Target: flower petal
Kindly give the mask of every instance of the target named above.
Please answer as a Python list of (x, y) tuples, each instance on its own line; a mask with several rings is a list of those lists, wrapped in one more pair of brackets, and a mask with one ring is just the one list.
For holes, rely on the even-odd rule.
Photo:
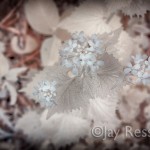
[(131, 72), (131, 68), (125, 68), (124, 71), (125, 74), (129, 74)]

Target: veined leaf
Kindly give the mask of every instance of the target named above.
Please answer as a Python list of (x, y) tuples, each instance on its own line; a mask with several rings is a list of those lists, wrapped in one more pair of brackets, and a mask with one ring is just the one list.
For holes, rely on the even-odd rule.
[(96, 97), (102, 98), (106, 98), (106, 96), (115, 96), (122, 87), (124, 83), (123, 80), (124, 80), (123, 67), (119, 64), (118, 60), (113, 57), (112, 55), (105, 54), (102, 59), (103, 59), (104, 63), (104, 65), (99, 71), (95, 76), (94, 74), (93, 86), (96, 86), (92, 88), (96, 89), (95, 90), (95, 93)]
[(88, 102), (89, 104), (89, 99), (93, 99), (96, 97), (104, 98), (109, 95), (109, 96), (114, 95), (118, 92), (118, 88), (120, 88), (122, 84), (123, 77), (122, 72), (122, 68), (119, 64), (117, 60), (111, 55), (107, 54), (103, 56), (103, 59), (105, 63), (104, 67), (97, 73), (93, 74), (89, 74), (85, 73), (84, 75), (80, 76), (72, 77), (72, 78), (68, 76), (68, 69), (66, 69), (60, 66), (55, 66), (46, 68), (34, 77), (32, 82), (27, 85), (27, 87), (22, 90), (24, 92), (31, 98), (40, 103), (40, 102), (39, 98), (37, 101), (37, 97), (33, 95), (34, 88), (36, 88), (39, 82), (42, 81), (56, 81), (57, 85), (56, 86), (56, 96), (54, 101), (55, 103), (56, 104), (49, 108), (48, 117), (57, 112), (57, 113), (64, 112), (68, 112), (74, 109), (79, 109), (82, 107), (87, 107)]

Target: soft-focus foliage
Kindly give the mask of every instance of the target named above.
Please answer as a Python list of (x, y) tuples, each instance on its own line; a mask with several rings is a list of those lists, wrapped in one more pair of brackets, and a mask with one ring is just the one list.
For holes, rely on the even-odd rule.
[(89, 1), (91, 0), (84, 2), (80, 7), (76, 8), (76, 10), (69, 16), (60, 22), (59, 27), (59, 28), (64, 29), (71, 33), (83, 31), (88, 35), (90, 36), (95, 33), (98, 34), (102, 34), (106, 32), (108, 33), (120, 27), (121, 27), (120, 19), (117, 15), (113, 16), (109, 22), (110, 23), (107, 23), (107, 19), (110, 19), (105, 15), (106, 13), (105, 9), (102, 4), (101, 6), (101, 1)]
[(5, 50), (5, 44), (4, 43), (0, 41), (0, 53), (4, 52)]
[[(17, 129), (15, 130), (23, 130), (24, 133), (28, 136), (29, 140), (31, 140), (34, 142), (41, 142), (44, 140), (49, 140), (55, 144), (60, 146), (65, 144), (69, 144), (76, 141), (80, 138), (85, 136), (88, 134), (89, 130), (90, 123), (84, 119), (81, 118), (72, 114), (56, 114), (47, 120), (46, 118), (47, 114), (47, 111), (44, 111), (41, 115), (36, 113), (35, 111), (31, 111), (26, 114), (19, 120), (18, 121), (15, 128)], [(24, 126), (26, 123), (27, 128), (24, 128)], [(27, 123), (30, 122), (30, 124)]]
[[(119, 110), (122, 120), (127, 123), (131, 123), (135, 121), (136, 117), (139, 115), (140, 111), (140, 105), (150, 97), (150, 96), (147, 90), (145, 89), (141, 90), (137, 87), (133, 87), (127, 86), (126, 87), (125, 86), (122, 94), (124, 98), (121, 101), (119, 105)], [(128, 113), (131, 115), (126, 115)]]
[(58, 10), (56, 6), (52, 0), (39, 0), (33, 1), (35, 0), (30, 0), (25, 3), (25, 13), (28, 21), (32, 28), (36, 31), (42, 34), (49, 35), (53, 33), (55, 29), (57, 24), (58, 24), (59, 20)]
[(121, 11), (125, 14), (123, 15), (130, 15), (128, 16), (132, 17), (136, 15), (139, 17), (140, 16), (144, 16), (145, 13), (146, 15), (146, 11), (149, 10), (150, 10), (150, 4), (149, 0), (136, 0), (136, 2), (133, 0), (122, 0), (124, 1), (118, 0), (106, 0), (106, 4), (109, 12), (114, 13), (118, 12), (116, 11)]
[[(125, 129), (126, 125), (131, 125), (133, 129), (150, 129), (150, 60), (150, 29), (149, 25), (150, 7), (150, 0), (87, 0), (75, 5), (77, 1), (63, 0), (29, 0), (24, 2), (20, 1), (0, 22), (0, 138), (2, 145), (0, 141), (0, 149), (12, 150), (19, 149), (34, 149), (33, 145), (39, 145), (35, 149), (58, 149), (59, 147), (68, 145), (67, 149), (124, 149), (129, 149), (133, 150), (140, 149), (148, 149), (149, 145), (146, 138), (134, 138), (129, 135), (125, 136)], [(114, 142), (113, 137), (102, 141), (103, 133), (100, 138), (95, 139), (91, 132), (94, 127), (103, 127), (107, 130), (111, 130), (120, 131)], [(124, 86), (127, 82), (129, 85)]]
[(90, 102), (88, 109), (88, 113), (86, 114), (88, 119), (93, 120), (94, 124), (93, 126), (95, 127), (99, 127), (104, 126), (108, 129), (116, 129), (116, 127), (118, 127), (120, 122), (116, 115), (116, 109), (118, 106), (118, 101), (116, 96), (113, 97), (108, 95), (107, 97), (102, 99), (103, 98), (99, 98), (91, 99)]
[(59, 50), (61, 46), (61, 42), (60, 39), (56, 38), (58, 37), (52, 36), (54, 37), (47, 38), (43, 41), (40, 52), (41, 54), (42, 67), (43, 66), (51, 66), (58, 62), (59, 60)]
[(25, 67), (18, 68), (14, 68), (10, 69), (9, 62), (5, 57), (4, 55), (0, 53), (0, 64), (4, 64), (0, 66), (0, 85), (2, 89), (2, 90), (4, 94), (4, 90), (9, 92), (11, 99), (10, 104), (13, 105), (15, 104), (17, 99), (17, 95), (15, 87), (13, 84), (13, 83), (17, 82), (17, 78), (18, 74), (22, 73), (28, 69)]

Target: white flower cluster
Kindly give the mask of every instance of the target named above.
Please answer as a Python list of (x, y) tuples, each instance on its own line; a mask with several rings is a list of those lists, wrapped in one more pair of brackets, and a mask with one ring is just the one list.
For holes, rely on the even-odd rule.
[(145, 85), (150, 84), (150, 57), (149, 57), (145, 55), (139, 55), (139, 54), (135, 56), (132, 56), (132, 62), (128, 64), (126, 68), (124, 70), (125, 75), (129, 75), (129, 77), (131, 77), (129, 80), (131, 79), (132, 80), (136, 83), (143, 83)]
[(35, 91), (33, 93), (34, 96), (37, 97), (37, 101), (40, 102), (41, 105), (46, 107), (50, 107), (54, 105), (55, 104), (55, 100), (54, 102), (56, 95), (56, 83), (57, 85), (56, 81), (48, 82), (50, 81), (43, 81), (39, 83), (38, 84), (36, 88), (35, 86)]
[(63, 48), (62, 48), (60, 52), (61, 60), (61, 65), (71, 69), (71, 70), (74, 75), (78, 75), (81, 73), (85, 72), (89, 72), (89, 71), (93, 72), (97, 71), (100, 67), (104, 65), (104, 63), (101, 59), (101, 55), (105, 53), (105, 51), (102, 47), (102, 40), (101, 42), (96, 34), (94, 34), (90, 37), (86, 37), (84, 34), (84, 32), (79, 32), (81, 33), (75, 33), (72, 35), (72, 39), (71, 39), (65, 43)]

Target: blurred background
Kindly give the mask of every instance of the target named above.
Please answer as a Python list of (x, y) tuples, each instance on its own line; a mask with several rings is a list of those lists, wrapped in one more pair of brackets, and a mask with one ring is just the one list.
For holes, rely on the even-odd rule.
[[(130, 6), (127, 5), (120, 1), (98, 1), (98, 2), (82, 0), (21, 0), (2, 0), (0, 3), (0, 150), (26, 150), (41, 149), (45, 150), (58, 149), (70, 149), (74, 150), (95, 149), (130, 149), (134, 150), (139, 149), (150, 149), (150, 141), (149, 136), (137, 138), (123, 136), (124, 128), (128, 124), (134, 129), (146, 129), (147, 135), (150, 128), (150, 89), (149, 85), (139, 84), (124, 86), (120, 93), (119, 102), (119, 106), (114, 105), (115, 114), (112, 118), (110, 109), (105, 110), (104, 114), (94, 106), (90, 106), (90, 114), (96, 117), (86, 118), (82, 114), (82, 110), (68, 116), (63, 114), (55, 115), (47, 121), (45, 120), (47, 111), (29, 98), (25, 94), (20, 91), (32, 78), (35, 74), (46, 66), (52, 66), (57, 62), (60, 48), (62, 43), (70, 38), (71, 34), (76, 31), (84, 31), (86, 35), (109, 33), (119, 28), (122, 29), (116, 47), (120, 50), (116, 56), (124, 67), (129, 63), (132, 55), (143, 54), (150, 56), (150, 16), (149, 5), (141, 4), (141, 0), (130, 0)], [(104, 125), (112, 129), (121, 130), (117, 142), (111, 138), (104, 141), (98, 138), (91, 137), (90, 132), (93, 125), (99, 119), (99, 126)]]

